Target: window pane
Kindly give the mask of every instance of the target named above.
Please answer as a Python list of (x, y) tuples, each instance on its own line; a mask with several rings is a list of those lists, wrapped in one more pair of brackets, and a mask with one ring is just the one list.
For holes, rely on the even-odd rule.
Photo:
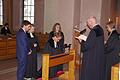
[(28, 16), (32, 15), (31, 14), (31, 8), (32, 7), (28, 6)]
[(0, 0), (0, 25), (3, 25), (3, 7), (2, 0)]
[(28, 17), (24, 17), (24, 20), (28, 20)]
[(31, 1), (31, 5), (34, 5), (34, 0), (29, 0)]
[(4, 9), (0, 8), (0, 15), (3, 15), (3, 10)]
[(24, 0), (24, 5), (27, 5), (28, 1), (29, 0)]
[(24, 11), (24, 16), (28, 16), (28, 10), (27, 6), (25, 6)]
[(0, 0), (0, 6), (2, 4), (2, 0)]
[(28, 5), (34, 5), (34, 0), (29, 0), (28, 3)]
[(3, 25), (3, 16), (0, 16), (0, 25)]
[(31, 17), (31, 22), (33, 25), (34, 21), (34, 17)]
[(31, 16), (34, 16), (34, 6), (31, 6), (30, 10), (31, 8)]
[(32, 23), (34, 23), (34, 0), (24, 0), (24, 20), (27, 20), (31, 22)]

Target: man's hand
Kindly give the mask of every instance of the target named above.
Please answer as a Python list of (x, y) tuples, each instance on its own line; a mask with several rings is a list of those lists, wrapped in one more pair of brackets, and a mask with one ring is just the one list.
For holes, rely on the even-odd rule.
[(37, 43), (36, 44), (35, 42), (34, 47), (37, 47)]
[(29, 56), (32, 52), (32, 51), (30, 48), (30, 52), (28, 54)]

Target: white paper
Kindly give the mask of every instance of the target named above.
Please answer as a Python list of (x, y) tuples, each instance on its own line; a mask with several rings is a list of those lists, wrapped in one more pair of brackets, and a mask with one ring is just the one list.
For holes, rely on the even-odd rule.
[(88, 36), (82, 35), (81, 34), (78, 38), (79, 40), (83, 40), (86, 41), (87, 37)]

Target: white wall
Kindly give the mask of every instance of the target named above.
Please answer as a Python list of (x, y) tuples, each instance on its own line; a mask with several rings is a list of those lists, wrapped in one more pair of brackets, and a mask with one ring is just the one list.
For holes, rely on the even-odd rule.
[(45, 0), (44, 11), (44, 32), (50, 32), (52, 30), (52, 26), (57, 22), (59, 22), (62, 26), (62, 31), (64, 32), (65, 38), (65, 43), (72, 43), (72, 37), (73, 23), (74, 9), (74, 0)]
[[(95, 16), (97, 18), (98, 22), (99, 23), (100, 23), (101, 11), (102, 4), (101, 6), (102, 0), (81, 0), (81, 9), (80, 13), (81, 11), (80, 16), (80, 28), (81, 30), (85, 28), (86, 28), (86, 19), (90, 16)], [(88, 31), (87, 34), (89, 33)], [(87, 27), (87, 29), (88, 29), (88, 28)]]

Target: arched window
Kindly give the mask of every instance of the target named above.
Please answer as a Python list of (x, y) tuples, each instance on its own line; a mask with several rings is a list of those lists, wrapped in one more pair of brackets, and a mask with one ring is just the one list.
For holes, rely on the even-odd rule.
[(30, 21), (33, 25), (34, 21), (34, 0), (24, 0), (24, 20), (27, 20)]
[(3, 25), (3, 2), (4, 1), (0, 0), (0, 25)]

